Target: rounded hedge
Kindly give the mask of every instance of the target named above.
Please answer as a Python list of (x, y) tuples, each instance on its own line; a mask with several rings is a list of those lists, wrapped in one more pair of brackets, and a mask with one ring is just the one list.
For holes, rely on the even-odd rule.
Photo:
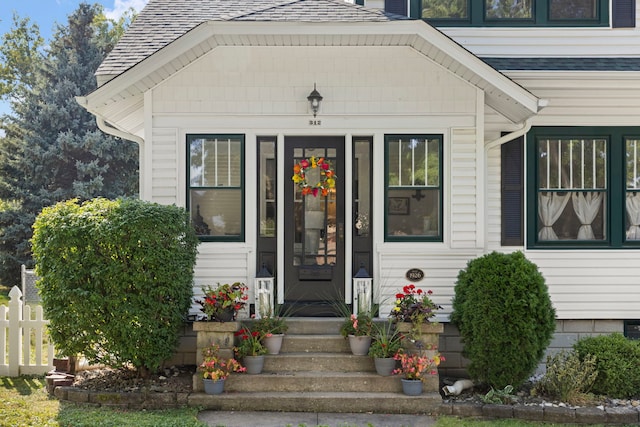
[(162, 362), (172, 356), (178, 344), (180, 331), (191, 304), (193, 273), (197, 252), (198, 240), (185, 210), (175, 206), (166, 206), (133, 199), (110, 200), (99, 198), (81, 204), (76, 200), (65, 201), (44, 209), (35, 222), (32, 243), (39, 289), (52, 340), (59, 351), (70, 356), (82, 354), (91, 362), (115, 366), (131, 365), (143, 373), (158, 368)]
[(460, 271), (456, 282), (451, 321), (459, 329), (464, 348), (462, 353), (471, 361), (467, 371), (474, 380), (485, 383), (496, 389), (501, 389), (508, 385), (519, 386), (533, 373), (541, 360), (555, 330), (555, 314), (544, 279), (537, 267), (520, 252), (508, 254), (494, 252), (468, 262), (466, 269)]
[(640, 342), (628, 339), (619, 333), (583, 338), (574, 344), (574, 349), (582, 361), (589, 355), (595, 356), (597, 376), (592, 389), (593, 393), (605, 395), (616, 398), (628, 398), (637, 396), (640, 391)]

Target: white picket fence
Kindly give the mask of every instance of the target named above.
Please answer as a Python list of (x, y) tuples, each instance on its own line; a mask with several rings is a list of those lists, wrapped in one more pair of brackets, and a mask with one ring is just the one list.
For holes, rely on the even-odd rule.
[(46, 328), (49, 321), (44, 318), (42, 306), (36, 305), (34, 311), (30, 305), (24, 303), (20, 287), (14, 286), (9, 293), (10, 300), (8, 306), (0, 305), (0, 350), (4, 356), (0, 360), (0, 376), (7, 376), (14, 377), (22, 375), (44, 374), (53, 368), (54, 348), (51, 341), (47, 339)]

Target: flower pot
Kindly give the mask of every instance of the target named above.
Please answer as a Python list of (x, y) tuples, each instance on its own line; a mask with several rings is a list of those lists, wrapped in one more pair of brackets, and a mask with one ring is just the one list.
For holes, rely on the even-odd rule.
[(265, 336), (263, 340), (264, 346), (266, 347), (268, 354), (275, 355), (279, 354), (282, 345), (284, 334), (272, 334), (269, 336)]
[(257, 356), (243, 356), (243, 364), (246, 369), (246, 374), (259, 374), (262, 372), (264, 364), (264, 355)]
[(376, 357), (374, 360), (376, 371), (379, 375), (384, 376), (392, 376), (393, 371), (396, 367), (396, 360), (393, 358), (383, 358)]
[(371, 336), (359, 336), (349, 335), (349, 342), (351, 350), (353, 355), (367, 355), (371, 344)]
[(422, 394), (423, 384), (421, 380), (412, 380), (401, 378), (402, 386), (404, 394), (410, 396), (418, 396)]
[(212, 320), (220, 322), (232, 322), (235, 316), (235, 311), (233, 308), (229, 308), (218, 312), (212, 315)]
[(70, 372), (70, 362), (69, 358), (54, 358), (53, 360), (53, 364), (55, 371), (67, 373)]
[(207, 379), (203, 379), (205, 394), (216, 395), (220, 394), (224, 391), (224, 387), (225, 381), (224, 379), (217, 380)]

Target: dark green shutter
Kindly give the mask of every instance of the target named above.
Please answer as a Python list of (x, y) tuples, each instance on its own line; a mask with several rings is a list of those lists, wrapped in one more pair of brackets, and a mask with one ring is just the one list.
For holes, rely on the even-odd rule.
[(524, 136), (501, 145), (501, 246), (522, 246), (524, 243), (524, 206), (523, 202), (524, 198)]
[(615, 28), (630, 28), (635, 27), (635, 17), (636, 13), (635, 8), (635, 0), (613, 0), (612, 9), (612, 26)]
[(385, 12), (404, 16), (408, 16), (407, 4), (407, 0), (385, 0)]

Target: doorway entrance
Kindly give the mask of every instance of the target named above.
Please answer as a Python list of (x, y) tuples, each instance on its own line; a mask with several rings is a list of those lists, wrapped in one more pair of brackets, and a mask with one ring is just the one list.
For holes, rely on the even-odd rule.
[[(285, 272), (284, 297), (285, 310), (297, 316), (335, 316), (341, 314), (339, 307), (343, 306), (345, 294), (345, 211), (344, 188), (345, 177), (344, 162), (344, 137), (338, 136), (291, 136), (285, 138), (285, 171), (293, 171), (295, 165), (310, 165), (305, 170), (304, 178), (309, 187), (306, 194), (297, 183), (288, 179), (285, 185), (284, 250)], [(326, 171), (332, 171), (337, 178), (333, 187), (326, 186)], [(324, 184), (325, 192), (318, 188), (318, 183)], [(311, 167), (315, 161), (316, 167)]]

